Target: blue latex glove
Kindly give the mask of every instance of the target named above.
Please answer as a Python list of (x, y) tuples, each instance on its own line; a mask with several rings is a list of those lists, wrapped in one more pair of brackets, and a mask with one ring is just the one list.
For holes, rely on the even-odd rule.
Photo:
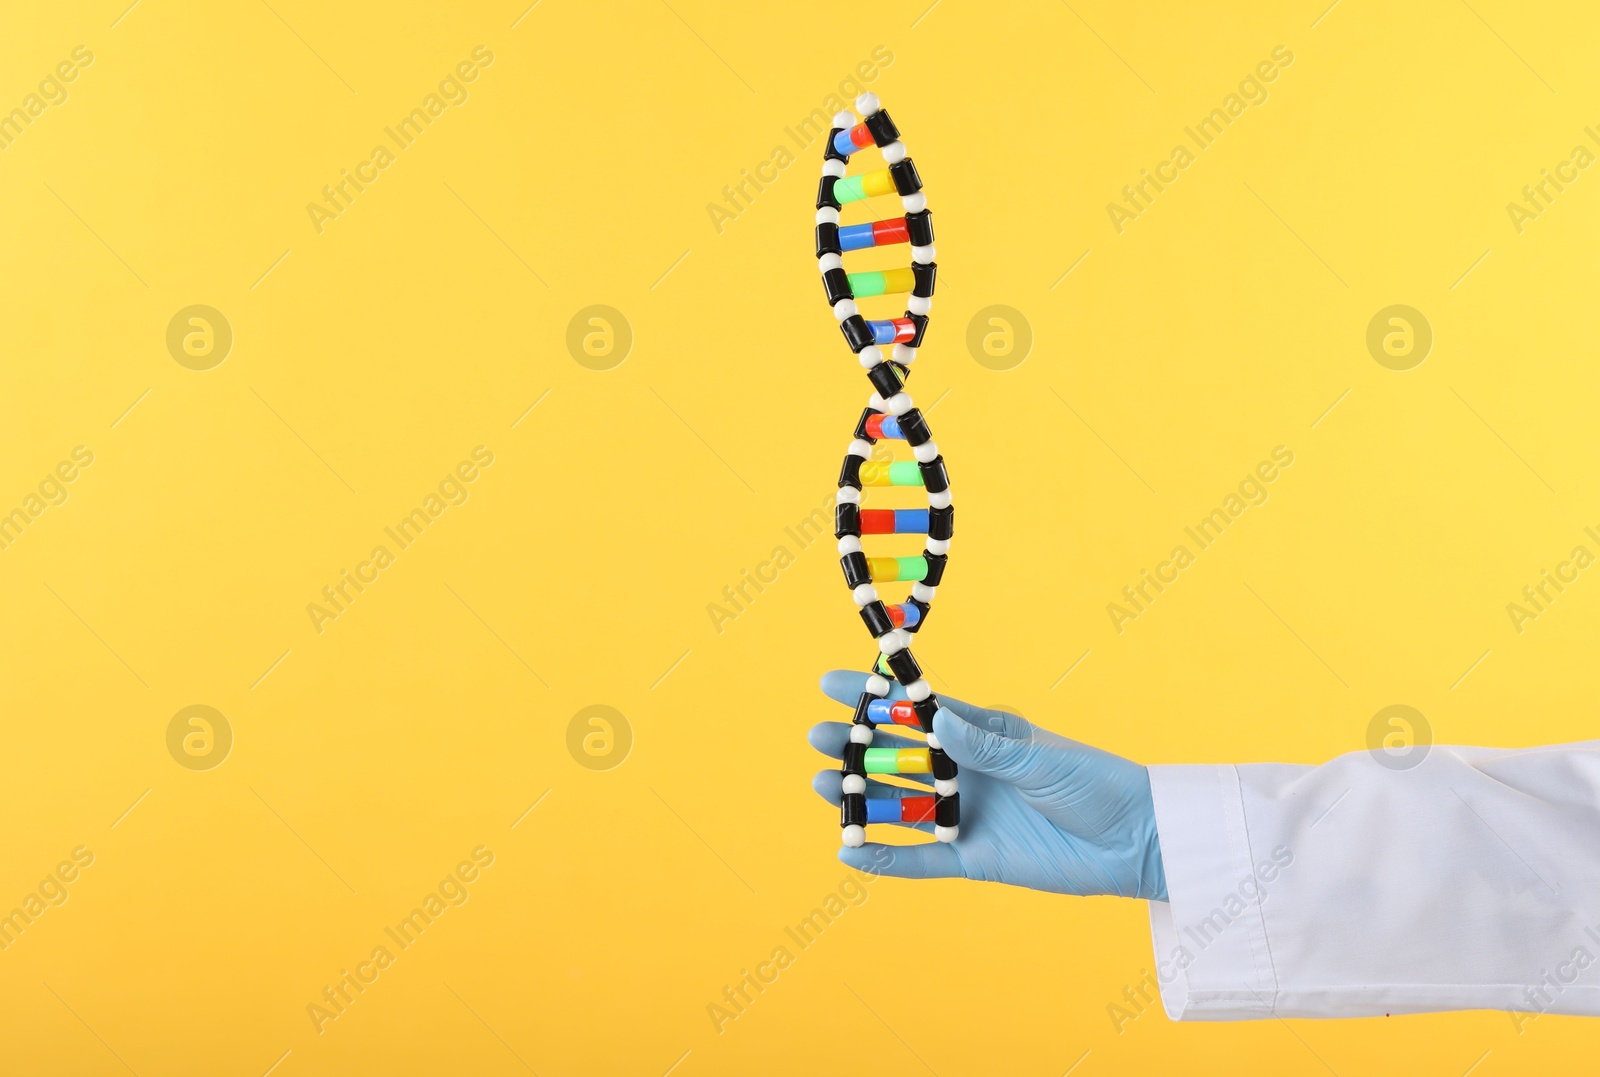
[[(961, 801), (960, 835), (954, 842), (892, 847), (870, 843), (858, 848), (840, 847), (839, 860), (860, 870), (904, 878), (964, 877), (1075, 895), (1109, 895), (1166, 900), (1167, 896), (1148, 773), (1143, 766), (1036, 727), (1019, 716), (975, 707), (941, 694), (933, 729), (944, 751), (958, 764)], [(825, 675), (820, 683), (824, 694), (852, 709), (865, 685), (866, 673), (838, 670)], [(851, 727), (848, 723), (820, 723), (810, 731), (809, 742), (822, 753), (841, 760)], [(816, 792), (835, 805), (841, 804), (841, 775), (837, 769), (820, 772), (813, 781)], [(873, 747), (921, 747), (923, 742), (890, 734), (891, 725), (878, 726)], [(926, 795), (924, 791), (893, 786), (868, 778), (867, 797)], [(932, 833), (932, 823), (898, 824)], [(924, 785), (932, 785), (931, 775), (906, 775)], [(895, 684), (889, 698), (905, 699), (904, 688)]]

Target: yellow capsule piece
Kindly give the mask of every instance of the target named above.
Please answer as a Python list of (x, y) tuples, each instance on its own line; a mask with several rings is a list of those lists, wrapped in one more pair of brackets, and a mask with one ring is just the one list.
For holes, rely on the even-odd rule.
[(897, 753), (896, 765), (898, 774), (922, 773), (931, 773), (931, 762), (929, 750), (925, 749), (900, 749)]
[(864, 487), (891, 485), (891, 474), (890, 461), (873, 461), (869, 460), (862, 462), (859, 468), (858, 475), (859, 480)]
[(890, 173), (887, 169), (866, 173), (861, 176), (863, 189), (868, 197), (887, 195), (896, 193), (896, 188)]
[(908, 293), (912, 291), (915, 285), (915, 275), (910, 267), (902, 267), (883, 271), (885, 294), (900, 293)]

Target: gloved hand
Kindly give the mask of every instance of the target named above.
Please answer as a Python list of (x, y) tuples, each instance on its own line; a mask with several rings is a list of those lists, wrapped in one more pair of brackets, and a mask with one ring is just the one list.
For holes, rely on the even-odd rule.
[[(981, 708), (941, 695), (933, 729), (943, 749), (960, 767), (961, 819), (959, 837), (952, 843), (839, 848), (839, 860), (860, 870), (904, 878), (964, 877), (1075, 895), (1108, 895), (1167, 900), (1148, 772), (1143, 766), (1036, 727), (1019, 716)], [(823, 676), (820, 688), (831, 698), (853, 709), (866, 681), (865, 673), (837, 670)], [(814, 726), (809, 743), (825, 754), (841, 760), (851, 725), (831, 722)], [(836, 806), (841, 803), (841, 775), (837, 769), (819, 772), (812, 783), (819, 794)], [(877, 727), (873, 747), (921, 747), (923, 742), (893, 735), (888, 724)], [(921, 794), (868, 778), (868, 798)], [(898, 823), (932, 833), (932, 823)], [(932, 785), (931, 775), (905, 775), (925, 785)], [(904, 688), (895, 684), (889, 698), (905, 699)]]

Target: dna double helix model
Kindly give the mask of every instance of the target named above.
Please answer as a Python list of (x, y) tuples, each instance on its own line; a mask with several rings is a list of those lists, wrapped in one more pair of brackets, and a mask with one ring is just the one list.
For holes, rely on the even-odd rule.
[[(926, 420), (904, 388), (927, 327), (936, 274), (932, 221), (919, 176), (890, 116), (869, 92), (854, 102), (860, 121), (849, 110), (837, 113), (827, 140), (817, 200), (816, 251), (827, 300), (852, 351), (866, 372), (874, 390), (856, 426), (838, 481), (834, 526), (845, 580), (879, 652), (856, 706), (842, 765), (841, 837), (845, 846), (861, 847), (870, 823), (932, 823), (938, 841), (955, 841), (959, 824), (958, 768), (939, 745), (932, 723), (939, 704), (910, 649), (912, 638), (924, 625), (947, 563), (953, 528), (953, 507), (945, 464)], [(909, 243), (910, 267), (848, 273), (843, 266), (844, 253)], [(933, 796), (867, 797), (868, 775), (932, 774)], [(900, 198), (905, 214), (895, 218), (841, 226), (840, 213), (845, 206), (892, 193)], [(861, 544), (864, 535), (925, 534), (925, 552), (914, 557), (867, 556)], [(864, 508), (863, 489), (871, 487), (922, 487), (927, 493), (927, 508)], [(924, 732), (927, 748), (872, 747), (875, 727), (884, 721)], [(856, 300), (908, 293), (904, 316), (870, 321), (859, 311)], [(849, 160), (871, 144), (881, 153), (884, 168), (847, 175)], [(910, 445), (912, 460), (873, 460), (875, 443), (885, 439)], [(878, 583), (910, 582), (910, 596), (899, 604), (886, 604), (877, 593)], [(904, 687), (907, 700), (890, 701), (891, 675)]]

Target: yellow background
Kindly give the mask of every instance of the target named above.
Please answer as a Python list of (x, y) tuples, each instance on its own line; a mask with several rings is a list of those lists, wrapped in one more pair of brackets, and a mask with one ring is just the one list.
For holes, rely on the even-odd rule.
[[(1437, 741), (1516, 746), (1591, 737), (1600, 585), (1586, 575), (1519, 635), (1504, 608), (1599, 525), (1592, 303), (1600, 179), (1585, 174), (1519, 235), (1504, 208), (1600, 122), (1593, 12), (1487, 0), (1216, 5), (1082, 2), (717, 5), (706, 0), (358, 5), (114, 1), (9, 7), (0, 36), (0, 109), (15, 108), (79, 44), (96, 59), (0, 157), (5, 219), (0, 509), (18, 505), (79, 444), (96, 460), (0, 557), (5, 743), (0, 782), (0, 912), (23, 900), (74, 846), (95, 861), (0, 958), (1, 1069), (17, 1074), (997, 1072), (1505, 1073), (1572, 1070), (1591, 1057), (1592, 1030), (1577, 1020), (1487, 1014), (1175, 1026), (1154, 1006), (1118, 1031), (1107, 1010), (1151, 963), (1144, 905), (959, 883), (881, 880), (720, 1034), (706, 1009), (843, 882), (834, 813), (810, 793), (809, 725), (844, 714), (815, 691), (817, 674), (871, 654), (826, 541), (802, 551), (784, 532), (825, 501), (867, 389), (823, 304), (810, 249), (817, 144), (719, 231), (707, 209), (881, 45), (894, 57), (871, 82), (904, 130), (937, 217), (941, 285), (912, 390), (932, 411), (961, 511), (951, 567), (919, 652), (941, 692), (997, 705), (1144, 762), (1316, 760), (1365, 748), (1369, 718), (1391, 703), (1419, 708)], [(1145, 614), (1118, 634), (1105, 609), (1279, 444), (1296, 462)], [(1119, 235), (1105, 209), (1280, 44), (1296, 57), (1252, 108)], [(478, 845), (495, 861), (423, 936), (319, 1034), (306, 1009)], [(453, 107), (319, 235), (306, 209), (481, 44), (496, 57)], [(305, 609), (480, 444), (496, 462), (320, 634)], [(1425, 363), (1402, 373), (1378, 365), (1364, 343), (1374, 313), (1400, 302), (1423, 312), (1436, 337)], [(570, 719), (593, 703), (618, 708), (633, 732), (632, 752), (611, 771), (581, 767), (566, 745)], [(225, 362), (196, 372), (168, 355), (167, 323), (192, 303), (221, 310), (235, 336)], [(191, 771), (167, 752), (168, 721), (193, 703), (222, 711), (235, 739), (220, 767)], [(625, 362), (597, 372), (568, 354), (567, 323), (592, 303), (620, 310), (634, 337)], [(967, 323), (995, 303), (1021, 311), (1034, 338), (1024, 363), (997, 372), (968, 353)], [(707, 607), (782, 544), (795, 562), (719, 632)]]

